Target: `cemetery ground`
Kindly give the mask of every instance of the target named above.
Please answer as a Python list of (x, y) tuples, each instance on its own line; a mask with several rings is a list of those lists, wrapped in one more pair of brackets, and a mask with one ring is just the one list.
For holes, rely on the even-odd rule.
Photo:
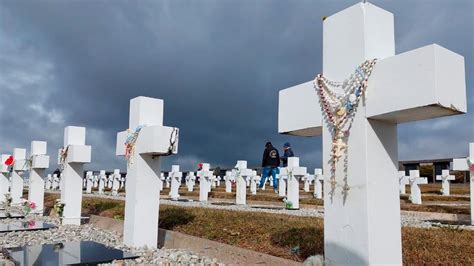
[[(408, 195), (401, 195), (401, 209), (407, 211), (417, 211), (442, 213), (463, 214), (467, 215), (470, 214), (469, 201), (469, 184), (451, 184), (452, 195), (448, 197), (442, 196), (440, 192), (441, 184), (434, 184), (420, 185), (423, 194), (422, 199), (425, 204), (421, 205), (417, 205), (409, 203)], [(267, 189), (258, 191), (257, 195), (247, 194), (247, 200), (256, 203), (270, 203), (283, 206), (282, 202), (283, 198), (276, 195), (271, 187), (267, 187)], [(318, 206), (322, 207), (324, 203), (321, 199), (314, 198), (312, 192), (303, 192), (303, 184), (301, 184), (300, 195), (300, 205), (307, 208), (313, 208)], [(209, 192), (209, 198), (234, 201), (235, 197), (235, 187), (232, 193), (226, 193), (224, 187), (218, 187)], [(195, 200), (199, 199), (199, 191), (195, 189), (192, 193), (182, 188), (179, 193), (183, 197)], [(161, 193), (162, 197), (167, 197), (169, 190), (165, 188)], [(410, 193), (409, 185), (406, 193)]]
[[(272, 214), (255, 211), (246, 212), (207, 208), (168, 205), (163, 200), (160, 209), (159, 224), (160, 228), (171, 230), (198, 237), (296, 261), (302, 261), (311, 255), (324, 253), (323, 234), (323, 219), (312, 217), (304, 217), (280, 214)], [(417, 228), (404, 226), (402, 230), (403, 252), (403, 261), (405, 265), (433, 264), (445, 264), (472, 265), (474, 261), (474, 231), (456, 227), (424, 228)], [(93, 197), (84, 194), (83, 215), (96, 215), (122, 220), (124, 213), (124, 201)], [(269, 190), (262, 196), (253, 198), (254, 202), (248, 198), (249, 204), (270, 202), (273, 191)], [(45, 206), (49, 209), (60, 195), (47, 193), (45, 197)], [(218, 196), (220, 188), (216, 188), (213, 193)], [(167, 191), (163, 190), (162, 197), (166, 199)], [(187, 194), (182, 189), (180, 195)], [(303, 208), (312, 204), (302, 204)], [(272, 207), (277, 201), (273, 200)], [(318, 204), (320, 200), (313, 200)]]

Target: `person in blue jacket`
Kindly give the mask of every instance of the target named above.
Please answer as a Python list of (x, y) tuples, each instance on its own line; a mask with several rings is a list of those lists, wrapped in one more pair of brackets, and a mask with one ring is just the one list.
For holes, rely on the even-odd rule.
[(289, 166), (288, 165), (288, 159), (289, 157), (293, 157), (295, 156), (293, 151), (289, 142), (286, 142), (283, 146), (284, 151), (284, 155), (280, 158), (282, 162), (282, 166), (285, 167)]

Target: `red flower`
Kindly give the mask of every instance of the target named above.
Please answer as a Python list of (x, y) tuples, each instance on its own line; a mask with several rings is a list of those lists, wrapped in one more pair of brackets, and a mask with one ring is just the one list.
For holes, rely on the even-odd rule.
[(198, 166), (199, 169), (202, 169), (203, 165), (203, 163), (199, 163)]
[(14, 159), (13, 155), (9, 155), (11, 156), (3, 163), (8, 166), (12, 166), (14, 161)]
[(35, 226), (36, 222), (37, 221), (31, 220), (26, 223), (28, 223), (28, 227), (31, 228)]

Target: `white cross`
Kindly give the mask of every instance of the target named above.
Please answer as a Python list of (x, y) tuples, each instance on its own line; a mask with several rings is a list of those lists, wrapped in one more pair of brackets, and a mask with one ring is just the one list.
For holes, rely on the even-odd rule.
[(261, 181), (260, 180), (260, 178), (258, 178), (257, 173), (256, 171), (252, 170), (252, 175), (250, 177), (250, 181), (251, 183), (250, 187), (250, 191), (252, 195), (256, 195), (257, 193), (257, 182)]
[(168, 175), (165, 179), (166, 187), (166, 188), (170, 188), (171, 181), (171, 177), (169, 176), (169, 172)]
[(120, 188), (119, 189), (125, 188), (126, 177), (125, 176), (121, 176), (120, 183)]
[(332, 135), (323, 119), (319, 98), (311, 81), (279, 92), (279, 133), (303, 136), (323, 135), (323, 166), (325, 178), (325, 224), (324, 228), (325, 256), (330, 264), (402, 264), (399, 192), (397, 188), (398, 163), (397, 124), (457, 114), (466, 113), (466, 93), (463, 57), (437, 45), (430, 45), (395, 56), (394, 15), (370, 3), (358, 3), (325, 19), (323, 23), (323, 75), (331, 80), (342, 81), (359, 65), (366, 60), (377, 58), (377, 62), (368, 83), (367, 94), (359, 104), (351, 129), (347, 147), (348, 159), (347, 172), (344, 166), (344, 160), (339, 160), (336, 166), (334, 185), (330, 183)]
[(43, 141), (32, 141), (30, 153), (31, 167), (29, 181), (29, 189), (28, 198), (29, 202), (35, 202), (36, 208), (32, 212), (36, 214), (42, 215), (44, 207), (44, 186), (45, 188), (44, 174), (46, 169), (49, 168), (49, 157), (47, 154), (47, 142)]
[(217, 176), (213, 175), (212, 177), (211, 184), (211, 188), (216, 188), (217, 184)]
[(442, 170), (442, 174), (436, 176), (436, 180), (438, 180), (442, 181), (442, 190), (441, 188), (442, 195), (447, 196), (451, 195), (450, 194), (450, 183), (449, 181), (455, 180), (455, 176), (454, 175), (450, 175), (450, 171), (448, 170)]
[(409, 181), (409, 176), (406, 176), (406, 175), (405, 171), (399, 171), (399, 188), (400, 194), (406, 194), (406, 184), (407, 186), (410, 182)]
[(210, 183), (213, 173), (210, 169), (210, 164), (206, 163), (202, 163), (202, 169), (197, 172), (197, 176), (199, 177), (200, 188), (199, 201), (202, 202), (207, 202), (208, 198), (208, 194), (210, 189)]
[(171, 185), (170, 194), (171, 199), (176, 200), (178, 200), (180, 196), (179, 193), (179, 188), (181, 184), (182, 174), (182, 172), (180, 172), (180, 168), (179, 165), (172, 165), (172, 169), (169, 175), (170, 175), (171, 179)]
[(13, 156), (14, 160), (13, 170), (11, 174), (11, 181), (10, 179), (11, 185), (10, 192), (12, 199), (11, 205), (18, 205), (22, 203), (23, 191), (24, 185), (24, 181), (22, 176), (27, 169), (26, 153), (26, 149), (15, 148), (13, 152)]
[(286, 194), (287, 182), (287, 178), (289, 178), (285, 175), (287, 174), (285, 170), (282, 174), (282, 169), (284, 168), (278, 168), (280, 169), (279, 173), (277, 177), (279, 181), (278, 182), (278, 189), (279, 197), (285, 197), (287, 193)]
[(106, 180), (107, 179), (105, 170), (100, 170), (99, 175), (98, 192), (98, 194), (104, 194), (104, 191)]
[(52, 190), (57, 190), (59, 185), (60, 179), (58, 175), (57, 174), (53, 174)]
[(92, 193), (92, 189), (94, 180), (93, 172), (91, 171), (87, 171), (86, 174), (86, 193), (90, 194)]
[(64, 139), (63, 148), (58, 150), (58, 164), (60, 164), (62, 168), (60, 184), (61, 188), (61, 203), (65, 204), (63, 212), (62, 224), (69, 224), (80, 225), (81, 220), (82, 188), (83, 180), (84, 164), (91, 162), (91, 146), (85, 145), (86, 135), (86, 127), (67, 126), (64, 131)]
[[(117, 134), (117, 140), (116, 155), (121, 156), (127, 155), (128, 150), (130, 155), (127, 167), (126, 198), (124, 224), (124, 244), (135, 247), (142, 247), (147, 246), (151, 248), (156, 248), (158, 243), (158, 230), (159, 200), (160, 196), (159, 189), (160, 165), (161, 157), (177, 153), (178, 143), (178, 136), (179, 130), (176, 128), (163, 126), (163, 113), (164, 105), (163, 100), (140, 96), (130, 100), (129, 125), (129, 131), (122, 131)], [(125, 145), (128, 135), (136, 137), (134, 142), (130, 142), (132, 149), (127, 150)]]
[(322, 182), (324, 182), (324, 178), (323, 174), (322, 169), (318, 168), (315, 168), (314, 172), (315, 180), (315, 186), (314, 197), (318, 199), (322, 199), (323, 197), (323, 186)]
[(420, 191), (419, 185), (422, 184), (428, 184), (428, 181), (426, 177), (420, 177), (420, 173), (419, 170), (410, 170), (409, 175), (410, 173), (409, 179), (410, 187), (411, 185), (411, 190), (410, 199), (413, 204), (422, 204), (421, 189)]
[(250, 182), (250, 178), (253, 174), (252, 170), (247, 168), (247, 161), (243, 160), (238, 160), (236, 166), (235, 164), (236, 174), (236, 204), (239, 205), (245, 205), (246, 203), (246, 192), (247, 182), (251, 183)]
[(93, 184), (93, 188), (98, 188), (99, 178), (99, 176), (97, 175), (92, 176), (94, 177), (93, 179), (94, 183)]
[(3, 203), (6, 199), (5, 194), (9, 194), (10, 184), (9, 175), (9, 171), (8, 166), (4, 163), (12, 156), (9, 154), (3, 154), (1, 155), (0, 176), (0, 203)]
[(114, 169), (114, 172), (112, 176), (113, 181), (112, 184), (112, 195), (114, 195), (114, 196), (118, 195), (118, 192), (120, 185), (121, 178), (120, 169)]
[(50, 190), (51, 189), (52, 181), (52, 175), (50, 174), (48, 174), (45, 181), (46, 181), (45, 184), (45, 188), (46, 190)]
[(165, 177), (163, 172), (161, 173), (160, 174), (160, 178), (158, 179), (158, 183), (159, 191), (162, 191), (164, 188), (164, 182), (166, 178)]
[(280, 172), (282, 176), (287, 176), (288, 188), (288, 192), (287, 201), (291, 202), (292, 207), (291, 205), (290, 209), (299, 209), (299, 180), (306, 175), (307, 171), (307, 167), (299, 167), (299, 157), (288, 157), (288, 167), (282, 168)]
[(114, 178), (112, 173), (108, 175), (107, 178), (107, 188), (111, 189), (113, 185), (113, 182)]
[(469, 171), (470, 173), (470, 187), (471, 219), (471, 224), (474, 225), (474, 143), (470, 143), (469, 146), (469, 156), (466, 158), (460, 158), (462, 159), (457, 158), (453, 160), (453, 170), (462, 171)]
[(310, 186), (315, 179), (314, 175), (312, 175), (308, 173), (304, 178), (304, 191), (306, 192), (310, 192)]
[(233, 176), (232, 171), (226, 171), (226, 173), (224, 177), (225, 183), (225, 190), (227, 193), (231, 193), (232, 191), (232, 181), (234, 180)]
[(193, 189), (195, 184), (195, 180), (196, 180), (194, 172), (189, 172), (186, 177), (186, 182), (188, 183), (186, 183), (188, 190), (188, 192), (193, 192)]

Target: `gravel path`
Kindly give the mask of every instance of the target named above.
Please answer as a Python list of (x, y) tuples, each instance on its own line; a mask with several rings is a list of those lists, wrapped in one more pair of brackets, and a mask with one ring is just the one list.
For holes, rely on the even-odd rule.
[[(94, 228), (90, 225), (72, 226), (74, 225), (59, 225), (58, 220), (48, 217), (34, 217), (35, 220), (41, 220), (58, 225), (58, 228), (48, 230), (40, 231), (0, 233), (0, 247), (7, 248), (27, 245), (46, 244), (75, 241), (86, 240), (94, 241), (140, 256), (140, 257), (134, 260), (126, 260), (122, 262), (115, 262), (111, 265), (135, 265), (139, 264), (168, 265), (219, 265), (215, 259), (199, 256), (190, 251), (169, 249), (142, 249), (130, 248), (122, 244), (122, 238), (113, 232)], [(7, 260), (0, 255), (0, 265), (13, 265), (13, 262)], [(14, 219), (0, 220), (0, 223), (8, 223), (16, 221), (28, 221), (25, 219), (16, 220)]]

